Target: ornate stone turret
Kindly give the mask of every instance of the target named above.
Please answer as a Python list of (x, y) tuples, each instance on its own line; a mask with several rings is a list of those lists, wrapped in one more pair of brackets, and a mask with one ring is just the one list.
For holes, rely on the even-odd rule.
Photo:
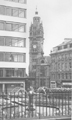
[(36, 9), (35, 16), (33, 18), (33, 24), (31, 24), (30, 29), (30, 37), (43, 37), (44, 32), (43, 31), (43, 26), (41, 22), (40, 21), (40, 16), (39, 18), (38, 13)]

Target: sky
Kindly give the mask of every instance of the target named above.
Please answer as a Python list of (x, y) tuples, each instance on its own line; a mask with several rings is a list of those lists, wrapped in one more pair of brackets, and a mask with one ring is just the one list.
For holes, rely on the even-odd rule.
[[(27, 24), (28, 38), (29, 36), (29, 28), (31, 24), (31, 23), (33, 20), (34, 14), (35, 16), (36, 7), (37, 5), (37, 8), (39, 15), (41, 18), (42, 24), (43, 22), (44, 36), (44, 46), (43, 44), (44, 51), (44, 55), (47, 56), (49, 55), (51, 50), (53, 50), (51, 49), (64, 41), (64, 38), (72, 38), (72, 0), (27, 0)], [(29, 39), (28, 40), (29, 42)]]

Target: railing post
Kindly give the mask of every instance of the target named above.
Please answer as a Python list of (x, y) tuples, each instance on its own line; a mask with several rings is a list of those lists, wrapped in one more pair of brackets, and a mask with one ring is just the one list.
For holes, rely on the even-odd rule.
[(40, 118), (40, 92), (39, 94), (39, 120)]

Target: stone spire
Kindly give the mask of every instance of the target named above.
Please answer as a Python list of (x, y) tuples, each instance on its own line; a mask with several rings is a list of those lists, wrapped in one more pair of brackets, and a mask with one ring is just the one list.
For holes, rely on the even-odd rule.
[(37, 7), (36, 5), (36, 9), (35, 14), (38, 15)]

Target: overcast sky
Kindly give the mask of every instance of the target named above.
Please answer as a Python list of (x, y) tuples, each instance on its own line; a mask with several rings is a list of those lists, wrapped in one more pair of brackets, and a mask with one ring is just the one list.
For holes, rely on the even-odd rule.
[(37, 6), (38, 11), (40, 18), (41, 16), (41, 21), (43, 22), (44, 32), (44, 53), (45, 55), (49, 55), (51, 50), (52, 50), (52, 48), (61, 43), (62, 41), (63, 43), (64, 38), (72, 38), (72, 0), (27, 0), (27, 8), (28, 6), (27, 14), (28, 28), (28, 32), (29, 30), (30, 25), (33, 20), (33, 18), (35, 14), (36, 6)]

